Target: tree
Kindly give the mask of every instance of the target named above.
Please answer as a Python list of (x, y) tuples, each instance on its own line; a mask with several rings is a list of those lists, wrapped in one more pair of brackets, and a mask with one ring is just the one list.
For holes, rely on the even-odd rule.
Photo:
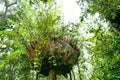
[[(60, 24), (62, 24), (62, 23), (60, 15), (58, 14), (59, 12), (53, 7), (57, 7), (52, 5), (55, 3), (51, 2), (45, 3), (40, 2), (39, 4), (35, 4), (33, 8), (32, 6), (34, 5), (28, 4), (30, 3), (24, 1), (23, 3), (24, 4), (19, 7), (18, 8), (15, 15), (15, 20), (8, 19), (10, 26), (13, 26), (10, 31), (6, 29), (0, 32), (1, 38), (1, 46), (3, 46), (2, 49), (4, 51), (0, 51), (5, 55), (2, 55), (1, 58), (5, 57), (4, 58), (4, 61), (3, 59), (0, 61), (2, 61), (1, 65), (0, 63), (1, 71), (4, 71), (5, 67), (9, 66), (11, 66), (7, 68), (11, 70), (9, 72), (8, 74), (5, 72), (3, 76), (2, 74), (3, 79), (17, 79), (34, 80), (34, 79), (38, 80), (41, 73), (42, 74), (45, 76), (51, 75), (50, 76), (51, 80), (54, 80), (56, 74), (61, 74), (65, 76), (71, 71), (73, 66), (77, 63), (79, 55), (79, 50), (76, 45), (77, 44), (77, 40), (75, 39), (73, 34), (68, 35), (69, 33), (68, 27)], [(8, 48), (6, 52), (8, 54), (4, 54), (5, 51), (4, 48)], [(38, 55), (37, 57), (30, 54), (33, 54)], [(25, 73), (21, 71), (23, 71), (23, 69), (26, 69)], [(76, 27), (77, 26), (72, 24), (72, 26)], [(28, 53), (28, 57), (27, 59), (27, 57), (26, 53)], [(29, 67), (29, 63), (30, 62), (30, 66)], [(32, 74), (34, 74), (33, 76), (32, 78)], [(29, 58), (29, 61), (28, 62), (28, 58)], [(63, 69), (66, 68), (66, 70)], [(5, 74), (9, 75), (7, 76)], [(36, 78), (33, 77), (37, 76), (36, 77)], [(62, 33), (65, 32), (67, 33)], [(32, 61), (34, 62), (31, 62), (30, 61)]]
[[(116, 79), (118, 80), (120, 79), (119, 72), (120, 71), (118, 67), (119, 63), (119, 55), (120, 51), (119, 46), (120, 46), (119, 41), (120, 36), (119, 35), (119, 18), (119, 0), (113, 0), (115, 1), (107, 0), (89, 0), (88, 3), (89, 9), (88, 7), (87, 14), (89, 14), (89, 13), (93, 15), (97, 13), (99, 13), (101, 19), (105, 22), (110, 22), (107, 24), (111, 27), (107, 27), (107, 29), (102, 28), (106, 25), (100, 25), (100, 23), (96, 23), (98, 24), (97, 27), (98, 27), (97, 29), (93, 27), (87, 31), (94, 34), (94, 37), (91, 39), (89, 39), (87, 40), (95, 44), (94, 46), (92, 45), (88, 48), (87, 49), (91, 54), (92, 55), (91, 60), (93, 66), (93, 70), (92, 77), (88, 79), (99, 80), (103, 79), (106, 80), (112, 80)], [(80, 1), (82, 0), (78, 0)]]
[(6, 16), (8, 12), (8, 8), (16, 4), (17, 4), (17, 0), (12, 2), (11, 4), (9, 0), (3, 0), (5, 1), (0, 0), (2, 1), (0, 2), (5, 4), (5, 10), (3, 14), (2, 12), (1, 22), (3, 22), (6, 18)]
[(102, 15), (100, 16), (104, 18), (111, 23), (110, 25), (115, 28), (119, 31), (120, 30), (119, 23), (120, 23), (119, 20), (120, 19), (119, 14), (120, 14), (119, 11), (120, 7), (119, 9), (119, 2), (120, 4), (119, 0), (109, 1), (111, 0), (104, 0), (98, 1), (96, 0), (92, 1), (94, 0), (90, 0), (90, 12), (94, 13), (97, 12), (98, 12)]

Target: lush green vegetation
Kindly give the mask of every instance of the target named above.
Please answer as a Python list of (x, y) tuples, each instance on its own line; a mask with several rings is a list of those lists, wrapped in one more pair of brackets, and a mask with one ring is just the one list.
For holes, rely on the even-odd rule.
[[(93, 72), (90, 78), (92, 80), (119, 80), (120, 78), (119, 74), (120, 70), (119, 67), (120, 49), (119, 50), (120, 44), (120, 36), (119, 31), (120, 27), (119, 24), (120, 26), (119, 18), (120, 20), (119, 13), (119, 6), (120, 1), (118, 0), (90, 0), (86, 2), (88, 2), (88, 6), (87, 13), (91, 13), (89, 14), (94, 15), (95, 13), (99, 13), (99, 18), (105, 22), (107, 22), (108, 27), (105, 29), (103, 28), (107, 25), (103, 24), (97, 23), (98, 24), (97, 27), (99, 28), (95, 29), (91, 29), (90, 32), (94, 34), (94, 37), (91, 39), (88, 40), (93, 43), (94, 43), (94, 46), (93, 46), (88, 49), (92, 55), (91, 60), (93, 67)], [(98, 20), (96, 21), (98, 22)]]
[[(56, 80), (112, 80), (120, 80), (120, 16), (119, 18), (120, 0), (77, 0), (77, 2), (80, 6), (81, 9), (83, 9), (83, 13), (81, 14), (80, 19), (78, 23), (68, 23), (66, 26), (63, 21), (63, 15), (60, 8), (56, 4), (54, 0), (19, 0), (14, 2), (9, 2), (9, 0), (0, 0), (0, 4), (5, 4), (5, 11), (0, 13), (0, 70), (0, 80), (49, 80), (47, 79)], [(56, 76), (57, 73), (57, 78)]]

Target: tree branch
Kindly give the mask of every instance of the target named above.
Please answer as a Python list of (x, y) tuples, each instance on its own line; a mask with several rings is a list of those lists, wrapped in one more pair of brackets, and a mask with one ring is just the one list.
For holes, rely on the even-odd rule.
[(17, 0), (15, 2), (8, 5), (6, 6), (8, 7), (13, 6), (11, 5), (17, 4)]
[(9, 5), (8, 0), (5, 0), (5, 8), (6, 6), (5, 11), (1, 20), (1, 22), (5, 21), (6, 13), (7, 15), (8, 9), (9, 7), (15, 4), (17, 4), (17, 0), (14, 2), (10, 4)]

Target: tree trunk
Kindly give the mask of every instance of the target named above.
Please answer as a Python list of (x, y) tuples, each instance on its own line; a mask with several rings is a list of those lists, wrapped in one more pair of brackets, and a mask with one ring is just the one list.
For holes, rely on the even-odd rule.
[(54, 70), (51, 69), (49, 72), (49, 76), (50, 80), (58, 80), (56, 78), (56, 74)]
[(39, 80), (39, 74), (40, 73), (36, 72), (36, 80)]

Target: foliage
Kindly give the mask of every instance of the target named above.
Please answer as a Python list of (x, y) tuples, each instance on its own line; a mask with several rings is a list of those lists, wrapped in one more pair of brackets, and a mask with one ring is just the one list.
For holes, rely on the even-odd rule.
[(89, 10), (88, 11), (92, 13), (100, 12), (98, 13), (100, 13), (102, 18), (104, 18), (110, 22), (112, 26), (113, 27), (117, 29), (119, 32), (120, 30), (120, 26), (119, 25), (120, 21), (119, 23), (120, 19), (120, 15), (119, 17), (120, 13), (118, 12), (120, 12), (120, 8), (119, 5), (120, 7), (119, 3), (120, 5), (120, 0), (90, 0), (89, 3)]
[[(96, 22), (93, 23), (98, 25), (97, 26), (97, 30), (96, 27), (92, 26), (92, 28), (88, 29), (88, 32), (95, 34), (93, 38), (86, 40), (93, 43), (92, 45), (90, 44), (88, 48), (87, 46), (87, 49), (91, 54), (92, 57), (91, 58), (90, 64), (92, 64), (93, 70), (93, 72), (90, 79), (95, 80), (115, 80), (113, 79), (119, 80), (120, 78), (119, 73), (120, 71), (118, 67), (120, 60), (119, 61), (120, 56), (119, 56), (120, 51), (119, 46), (120, 48), (119, 40), (120, 36), (119, 35), (119, 0), (113, 0), (115, 1), (107, 0), (90, 0), (88, 4), (89, 5), (89, 9), (86, 11), (92, 13), (93, 16), (95, 13), (99, 13), (100, 14), (100, 18), (104, 20), (105, 22), (105, 18), (108, 22), (109, 20), (109, 26), (111, 26), (110, 30), (108, 26), (107, 27), (106, 29), (102, 28), (106, 25), (105, 24), (101, 25), (99, 25), (100, 23), (97, 24)], [(114, 30), (115, 27), (118, 31)]]
[[(120, 55), (120, 51), (119, 46), (120, 48), (119, 39), (120, 39), (119, 32), (119, 18), (120, 20), (119, 13), (119, 0), (90, 0), (86, 2), (88, 2), (89, 8), (85, 11), (88, 13), (86, 13), (89, 17), (84, 16), (83, 20), (87, 19), (91, 20), (91, 24), (86, 26), (90, 29), (87, 29), (89, 35), (89, 33), (92, 33), (94, 36), (91, 38), (86, 38), (85, 42), (89, 44), (85, 45), (86, 48), (90, 55), (90, 61), (88, 63), (92, 65), (92, 73), (88, 74), (90, 75), (88, 79), (93, 80), (119, 80), (120, 78), (119, 74), (120, 70), (118, 67), (119, 65), (120, 59), (119, 61)], [(100, 17), (100, 23), (99, 21), (93, 17), (95, 14), (95, 17), (97, 13), (98, 14), (100, 15), (96, 17), (99, 19)], [(102, 21), (105, 24), (101, 24)], [(86, 22), (88, 25), (87, 21), (83, 21)], [(92, 18), (91, 15), (88, 14), (92, 14)], [(117, 30), (113, 29), (116, 28)], [(85, 63), (87, 61), (86, 59)], [(81, 1), (83, 0), (78, 0)], [(85, 2), (84, 0), (83, 2)]]
[[(47, 10), (45, 10), (45, 5), (43, 4), (42, 3), (41, 8), (42, 9), (36, 8), (39, 9), (39, 14), (35, 11), (34, 10), (36, 9), (33, 9), (28, 5), (29, 4), (24, 2), (23, 6), (19, 6), (22, 7), (18, 9), (16, 15), (14, 15), (9, 21), (3, 22), (4, 23), (0, 25), (4, 27), (2, 29), (1, 27), (0, 36), (0, 49), (1, 47), (0, 52), (1, 50), (0, 59), (0, 67), (1, 72), (0, 76), (3, 76), (0, 79), (7, 79), (14, 80), (14, 79), (31, 80), (29, 79), (33, 80), (34, 78), (35, 77), (31, 78), (33, 73), (34, 74), (36, 73), (34, 72), (30, 72), (30, 68), (28, 59), (26, 55), (26, 51), (30, 41), (31, 41), (38, 36), (44, 36), (46, 33), (43, 32), (43, 30), (47, 29), (47, 34), (50, 34), (54, 32), (52, 31), (53, 25), (59, 18), (58, 19), (55, 17), (54, 10), (52, 10), (50, 9), (47, 14)], [(10, 73), (7, 74), (7, 72), (3, 70), (5, 69), (8, 70)], [(54, 8), (52, 7), (47, 7), (49, 8)], [(5, 26), (6, 24), (8, 27), (8, 28)], [(28, 77), (25, 76), (28, 75)], [(47, 17), (49, 16), (50, 18)], [(49, 25), (46, 24), (48, 23)], [(15, 18), (13, 17), (15, 16)], [(35, 19), (37, 20), (34, 20)], [(47, 20), (48, 19), (50, 20)], [(10, 27), (11, 26), (13, 27)], [(44, 27), (41, 27), (42, 26)], [(37, 34), (38, 33), (40, 34)], [(23, 72), (24, 71), (26, 72)]]
[[(0, 66), (1, 67), (0, 70), (4, 72), (2, 72), (0, 73), (1, 79), (8, 79), (12, 80), (16, 79), (29, 80), (34, 80), (35, 78), (36, 72), (33, 71), (35, 70), (30, 70), (29, 62), (27, 57), (26, 55), (28, 48), (31, 44), (31, 42), (35, 40), (36, 38), (40, 38), (43, 46), (48, 44), (49, 39), (53, 37), (57, 37), (58, 38), (63, 36), (64, 35), (69, 38), (75, 40), (73, 39), (77, 40), (74, 37), (76, 34), (73, 35), (72, 32), (68, 30), (68, 27), (63, 27), (60, 15), (61, 14), (57, 14), (60, 13), (55, 7), (53, 2), (49, 3), (49, 2), (44, 4), (43, 2), (38, 3), (30, 5), (29, 4), (28, 2), (23, 1), (23, 4), (17, 8), (15, 15), (11, 16), (13, 17), (7, 21), (8, 22), (3, 24), (3, 28), (1, 28), (0, 35), (0, 40), (1, 38), (0, 44), (1, 48), (0, 50), (2, 54), (0, 56), (1, 59), (0, 60), (1, 61)], [(36, 65), (38, 61), (38, 58), (34, 58)], [(73, 25), (74, 27), (75, 28), (76, 28), (76, 25), (74, 24), (70, 24), (72, 28)], [(75, 29), (75, 32), (73, 29), (74, 33), (76, 33), (77, 30)], [(5, 73), (8, 69), (9, 73)], [(5, 26), (6, 24), (8, 27), (7, 29)], [(63, 33), (64, 30), (67, 33)], [(43, 63), (39, 63), (40, 66)], [(41, 59), (42, 57), (40, 56), (39, 58)], [(40, 53), (40, 49), (38, 52)], [(55, 56), (49, 58), (51, 58), (51, 59)], [(72, 33), (70, 34), (69, 34), (70, 32)], [(5, 71), (3, 70), (6, 69)]]
[[(119, 26), (120, 22), (119, 21), (119, 0), (86, 0), (81, 0), (80, 5), (87, 5), (86, 4), (86, 1), (88, 2), (89, 9), (83, 8), (86, 10), (83, 10), (84, 14), (80, 17), (80, 22), (78, 23), (70, 23), (65, 26), (62, 21), (62, 18), (59, 10), (56, 6), (53, 0), (53, 2), (49, 0), (28, 0), (28, 3), (24, 0), (21, 5), (17, 8), (15, 13), (11, 15), (9, 20), (0, 24), (0, 75), (0, 79), (8, 79), (13, 80), (17, 79), (24, 80), (35, 80), (36, 72), (40, 72), (33, 69), (37, 68), (41, 68), (42, 61), (40, 61), (43, 57), (41, 56), (34, 58), (35, 62), (34, 63), (35, 67), (32, 66), (32, 64), (29, 64), (29, 60), (27, 55), (26, 54), (30, 45), (32, 48), (36, 46), (31, 46), (31, 43), (35, 40), (39, 38), (41, 41), (42, 45), (36, 49), (34, 50), (40, 54), (42, 54), (46, 51), (51, 49), (50, 48), (44, 49), (48, 44), (50, 46), (48, 47), (53, 47), (57, 44), (56, 43), (49, 40), (53, 38), (57, 40), (53, 40), (55, 41), (59, 41), (59, 42), (56, 47), (59, 47), (58, 51), (62, 52), (62, 50), (67, 51), (66, 49), (67, 47), (64, 49), (63, 45), (65, 44), (62, 39), (60, 39), (64, 36), (64, 40), (66, 37), (68, 41), (71, 40), (75, 41), (75, 44), (72, 44), (72, 46), (77, 46), (82, 48), (80, 52), (81, 52), (80, 57), (78, 60), (77, 66), (80, 66), (78, 67), (74, 66), (71, 71), (72, 77), (73, 78), (79, 80), (112, 80), (119, 80), (120, 78), (120, 68), (119, 70), (120, 62), (120, 45)], [(52, 61), (49, 63), (53, 63), (55, 67), (56, 65), (55, 56), (51, 56), (53, 57), (49, 57), (49, 61)], [(49, 78), (43, 75), (39, 75), (41, 80), (45, 80)], [(60, 80), (64, 80), (63, 76), (59, 75), (61, 76), (56, 76)], [(96, 18), (94, 17), (94, 13), (96, 16), (96, 13), (100, 15)], [(93, 35), (92, 37), (88, 36), (85, 35), (91, 34)], [(114, 26), (118, 31), (114, 30)], [(68, 57), (71, 55), (67, 55), (67, 59), (68, 61)], [(106, 24), (109, 24), (109, 26), (106, 27)], [(66, 44), (70, 47), (71, 48), (70, 44)], [(55, 51), (52, 48), (53, 52), (52, 51), (51, 54)], [(65, 70), (64, 68), (61, 68), (61, 70)], [(109, 20), (109, 23), (105, 22)], [(83, 33), (82, 35), (82, 30), (84, 31)], [(69, 75), (68, 78), (71, 78)], [(85, 2), (85, 3), (81, 4), (83, 2)], [(71, 50), (68, 51), (72, 52)], [(53, 44), (52, 46), (50, 45)], [(87, 52), (87, 57), (86, 55)], [(32, 68), (33, 70), (30, 69)], [(67, 70), (68, 68), (65, 69)]]
[(92, 43), (93, 41), (96, 45), (91, 48), (92, 52), (93, 50), (92, 55), (93, 55), (91, 59), (92, 59), (93, 64), (94, 68), (94, 72), (93, 72), (91, 80), (92, 79), (103, 79), (107, 80), (120, 79), (118, 75), (119, 75), (119, 68), (117, 68), (117, 65), (119, 65), (119, 60), (120, 56), (119, 55), (120, 52), (119, 49), (120, 51), (119, 47), (120, 45), (118, 43), (119, 37), (109, 33), (109, 34), (99, 29), (100, 30), (96, 30), (101, 32), (97, 32), (92, 40)]

